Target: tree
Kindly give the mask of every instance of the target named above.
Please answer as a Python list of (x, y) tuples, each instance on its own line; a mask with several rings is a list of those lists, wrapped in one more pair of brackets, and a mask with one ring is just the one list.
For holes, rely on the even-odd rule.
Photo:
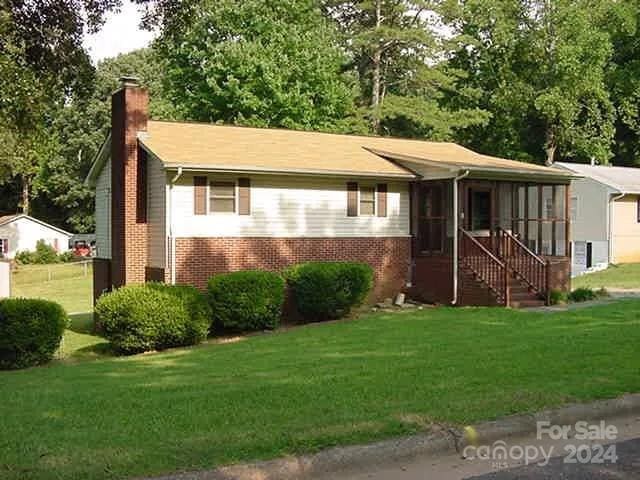
[(615, 161), (619, 164), (633, 166), (640, 166), (640, 98), (640, 3), (636, 0), (630, 0), (614, 4), (611, 16), (606, 26), (611, 32), (613, 40), (613, 55), (607, 71), (607, 84), (616, 110), (616, 128), (614, 148)]
[(92, 70), (88, 56), (82, 47), (82, 37), (84, 29), (95, 30), (101, 23), (104, 12), (118, 4), (119, 0), (46, 0), (38, 2), (30, 2), (19, 0), (0, 0), (0, 105), (0, 120), (3, 126), (1, 136), (9, 140), (13, 146), (9, 152), (5, 148), (0, 161), (0, 179), (5, 182), (16, 180), (20, 182), (22, 191), (22, 210), (28, 214), (32, 194), (32, 186), (40, 165), (46, 160), (50, 145), (45, 132), (50, 125), (53, 111), (65, 102), (71, 92), (81, 92), (90, 81)]
[(487, 122), (488, 114), (477, 108), (466, 108), (463, 101), (445, 106), (445, 99), (452, 96), (462, 97), (475, 94), (470, 88), (465, 91), (458, 88), (460, 79), (465, 73), (449, 67), (442, 61), (442, 39), (435, 33), (437, 16), (435, 12), (439, 7), (439, 1), (429, 0), (400, 1), (396, 0), (363, 0), (359, 1), (327, 0), (324, 5), (327, 16), (336, 20), (343, 34), (345, 49), (350, 52), (360, 81), (361, 101), (364, 116), (368, 119), (371, 131), (375, 133), (436, 139), (452, 139), (456, 130)]
[(337, 43), (336, 32), (323, 16), (313, 0), (206, 0), (197, 3), (197, 14), (189, 9), (195, 4), (186, 1), (180, 14), (175, 13), (162, 28), (159, 50), (167, 62), (167, 77), (171, 98), (186, 118), (199, 121), (236, 123), (258, 126), (277, 126), (300, 129), (343, 130), (353, 105), (353, 87), (348, 77), (340, 72), (345, 59)]
[(605, 0), (469, 0), (462, 2), (449, 2), (445, 11), (448, 24), (456, 31), (458, 47), (451, 64), (468, 72), (468, 84), (483, 91), (479, 105), (493, 113), (492, 121), (486, 128), (476, 129), (470, 143), (488, 153), (512, 155), (537, 159), (542, 157), (550, 164), (558, 157), (583, 161), (594, 158), (605, 164), (611, 155), (610, 146), (614, 131), (614, 111), (605, 82), (605, 72), (612, 50), (610, 35), (601, 25), (610, 11), (610, 3)]

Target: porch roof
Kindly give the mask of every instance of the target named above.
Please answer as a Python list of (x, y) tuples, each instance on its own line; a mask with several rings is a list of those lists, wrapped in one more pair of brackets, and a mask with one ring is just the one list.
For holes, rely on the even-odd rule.
[(448, 147), (434, 154), (430, 152), (423, 152), (412, 150), (406, 150), (399, 152), (397, 148), (392, 151), (387, 150), (371, 149), (372, 152), (396, 162), (426, 179), (431, 178), (452, 178), (467, 170), (470, 177), (535, 181), (543, 179), (558, 182), (567, 182), (580, 176), (564, 168), (550, 167), (524, 162), (494, 157), (477, 153), (456, 144), (442, 144)]

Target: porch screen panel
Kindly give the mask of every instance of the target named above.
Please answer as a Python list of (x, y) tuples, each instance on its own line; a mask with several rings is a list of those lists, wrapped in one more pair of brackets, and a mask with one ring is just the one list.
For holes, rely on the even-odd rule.
[(553, 255), (564, 256), (568, 255), (566, 232), (568, 219), (566, 218), (567, 208), (566, 202), (567, 186), (565, 185), (557, 185), (552, 188), (554, 188), (553, 198), (554, 196), (554, 213), (553, 230), (554, 248)]
[[(564, 256), (568, 254), (567, 248), (566, 185), (516, 184), (512, 184), (511, 203), (512, 216), (511, 221), (514, 235), (536, 254), (548, 256)], [(504, 205), (501, 208), (501, 223), (509, 223), (502, 220), (502, 211), (508, 211)]]
[(515, 216), (513, 210), (514, 203), (512, 200), (513, 195), (512, 190), (513, 184), (509, 183), (499, 183), (498, 202), (499, 214), (498, 225), (499, 227), (506, 230), (512, 231), (514, 228), (512, 220)]

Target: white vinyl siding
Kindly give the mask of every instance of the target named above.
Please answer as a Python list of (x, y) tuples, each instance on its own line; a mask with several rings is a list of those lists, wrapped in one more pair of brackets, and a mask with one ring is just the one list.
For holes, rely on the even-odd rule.
[(165, 212), (166, 196), (166, 184), (167, 180), (165, 171), (160, 161), (154, 156), (149, 153), (147, 168), (147, 195), (148, 251), (147, 266), (152, 267), (161, 268), (165, 268), (166, 246)]
[[(309, 177), (278, 175), (250, 175), (251, 215), (232, 215), (212, 212), (208, 215), (194, 215), (194, 205), (193, 174), (184, 174), (173, 188), (172, 213), (175, 237), (364, 237), (409, 236), (409, 202), (408, 183), (396, 181)], [(347, 181), (360, 182), (364, 185), (383, 183), (388, 185), (386, 217), (369, 216), (347, 217)], [(209, 174), (208, 181), (234, 181), (247, 175)]]
[(96, 236), (96, 258), (111, 259), (111, 160), (109, 159), (105, 164), (96, 182), (95, 212)]

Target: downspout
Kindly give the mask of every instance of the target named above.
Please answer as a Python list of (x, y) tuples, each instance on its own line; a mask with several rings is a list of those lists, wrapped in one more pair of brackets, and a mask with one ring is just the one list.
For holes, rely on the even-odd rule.
[(178, 167), (177, 173), (170, 181), (169, 187), (168, 206), (168, 216), (169, 230), (171, 265), (171, 284), (175, 286), (176, 280), (176, 262), (175, 258), (176, 254), (176, 243), (173, 230), (172, 209), (172, 203), (173, 189), (174, 185), (182, 175), (182, 167)]
[(461, 174), (453, 178), (453, 297), (450, 305), (456, 305), (458, 300), (458, 219), (459, 215), (458, 210), (458, 181), (466, 177), (471, 173), (468, 169)]
[(608, 255), (608, 264), (613, 264), (613, 237), (614, 217), (615, 207), (614, 202), (622, 198), (627, 194), (621, 192), (619, 195), (610, 198), (609, 205), (609, 228), (608, 237), (609, 241), (608, 244), (609, 248)]

